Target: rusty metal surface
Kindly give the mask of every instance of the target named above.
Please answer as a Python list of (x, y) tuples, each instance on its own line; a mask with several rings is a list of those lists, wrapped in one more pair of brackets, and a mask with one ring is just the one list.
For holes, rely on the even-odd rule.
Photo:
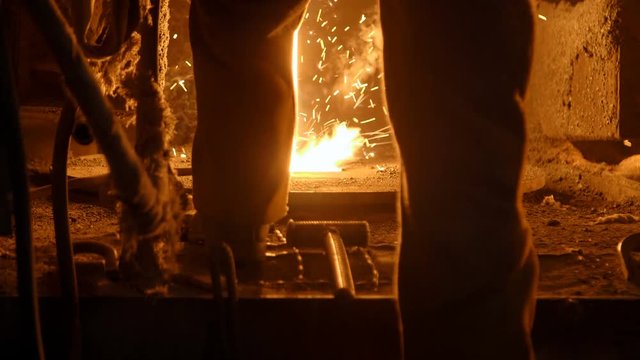
[(621, 0), (589, 0), (574, 2), (544, 0), (539, 3), (533, 61), (527, 103), (528, 121), (539, 122), (545, 134), (552, 137), (579, 140), (612, 140), (633, 136), (634, 127), (623, 126), (623, 122), (634, 120), (622, 115), (634, 113), (636, 105), (629, 101), (621, 102), (626, 97), (636, 97), (635, 86), (628, 85), (636, 81), (628, 75), (620, 55), (638, 51), (638, 44), (620, 39), (619, 34), (624, 27), (625, 17), (621, 15)]

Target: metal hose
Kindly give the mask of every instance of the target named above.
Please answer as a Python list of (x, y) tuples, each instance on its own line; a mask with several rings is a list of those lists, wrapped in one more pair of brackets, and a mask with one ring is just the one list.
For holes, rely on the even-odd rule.
[[(31, 226), (29, 188), (26, 167), (26, 158), (19, 120), (18, 103), (16, 98), (8, 45), (6, 41), (4, 11), (0, 15), (0, 113), (2, 117), (0, 133), (1, 141), (5, 143), (11, 154), (8, 160), (8, 174), (13, 197), (13, 211), (15, 222), (16, 252), (17, 261), (18, 295), (24, 318), (24, 337), (26, 341), (24, 358), (33, 359), (44, 359), (44, 352), (41, 335), (38, 301), (34, 270), (34, 259)], [(0, 0), (0, 6), (4, 8), (4, 3)]]
[(52, 183), (52, 201), (58, 269), (61, 292), (65, 309), (68, 314), (69, 323), (65, 324), (67, 346), (61, 347), (70, 352), (64, 358), (73, 359), (81, 359), (81, 349), (78, 288), (69, 228), (68, 207), (67, 161), (69, 144), (75, 121), (75, 115), (77, 107), (71, 100), (67, 100), (64, 105), (60, 116), (56, 131), (53, 154), (51, 175)]
[[(217, 241), (213, 243), (210, 249), (210, 270), (216, 318), (216, 323), (209, 332), (215, 334), (205, 352), (205, 358), (219, 358), (232, 360), (239, 359), (237, 332), (237, 302), (238, 298), (237, 289), (237, 280), (234, 257), (231, 248), (224, 242)], [(223, 286), (223, 277), (226, 281), (226, 298)]]

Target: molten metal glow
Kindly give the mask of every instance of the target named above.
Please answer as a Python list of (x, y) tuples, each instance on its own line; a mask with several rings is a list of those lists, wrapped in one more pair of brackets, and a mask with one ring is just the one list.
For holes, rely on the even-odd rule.
[(298, 147), (292, 153), (290, 172), (338, 172), (342, 170), (340, 165), (345, 161), (353, 158), (356, 153), (364, 144), (364, 139), (360, 134), (360, 128), (348, 128), (346, 123), (340, 123), (334, 127), (332, 132), (319, 139), (314, 137), (307, 139), (297, 138)]

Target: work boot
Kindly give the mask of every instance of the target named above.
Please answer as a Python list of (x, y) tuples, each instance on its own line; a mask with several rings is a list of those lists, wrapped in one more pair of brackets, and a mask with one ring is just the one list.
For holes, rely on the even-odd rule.
[[(193, 144), (193, 194), (194, 205), (205, 223), (213, 221), (212, 227), (219, 227), (205, 237), (229, 242), (238, 259), (239, 271), (244, 272), (245, 265), (262, 261), (264, 254), (264, 241), (244, 240), (264, 238), (267, 229), (259, 225), (273, 223), (286, 215), (290, 174), (289, 168), (297, 115), (295, 77), (292, 70), (293, 45), (296, 31), (304, 14), (308, 0), (261, 1), (247, 0), (230, 1), (192, 0), (190, 15), (190, 32), (197, 100), (198, 122)], [(218, 226), (219, 222), (236, 225)], [(255, 244), (240, 247), (234, 244)], [(239, 230), (243, 228), (256, 230)]]
[(266, 254), (266, 241), (268, 234), (269, 225), (253, 226), (242, 224), (217, 223), (211, 225), (203, 223), (206, 236), (206, 242), (207, 246), (211, 246), (215, 242), (224, 242), (231, 248), (234, 257), (237, 277), (239, 282), (256, 282), (262, 279)]

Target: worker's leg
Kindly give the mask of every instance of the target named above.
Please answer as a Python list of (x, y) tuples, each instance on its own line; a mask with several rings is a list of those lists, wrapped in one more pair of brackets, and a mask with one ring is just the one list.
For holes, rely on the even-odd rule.
[(294, 85), (292, 73), (292, 48), (294, 32), (298, 27), (308, 0), (275, 0), (271, 1), (227, 0), (193, 0), (190, 15), (190, 27), (197, 95), (198, 122), (193, 148), (194, 204), (203, 220), (205, 234), (209, 239), (229, 241), (239, 261), (260, 261), (260, 233), (265, 231), (266, 225), (285, 215), (289, 180), (288, 169), (296, 116)]
[(518, 191), (525, 140), (524, 120), (520, 102), (525, 90), (528, 77), (532, 28), (531, 8), (528, 0), (473, 0), (463, 1), (441, 0), (381, 0), (387, 99), (404, 166), (402, 238), (398, 275), (399, 302), (403, 325), (406, 359), (522, 359), (532, 356), (530, 333), (534, 310), (537, 263), (520, 204), (521, 198)]

